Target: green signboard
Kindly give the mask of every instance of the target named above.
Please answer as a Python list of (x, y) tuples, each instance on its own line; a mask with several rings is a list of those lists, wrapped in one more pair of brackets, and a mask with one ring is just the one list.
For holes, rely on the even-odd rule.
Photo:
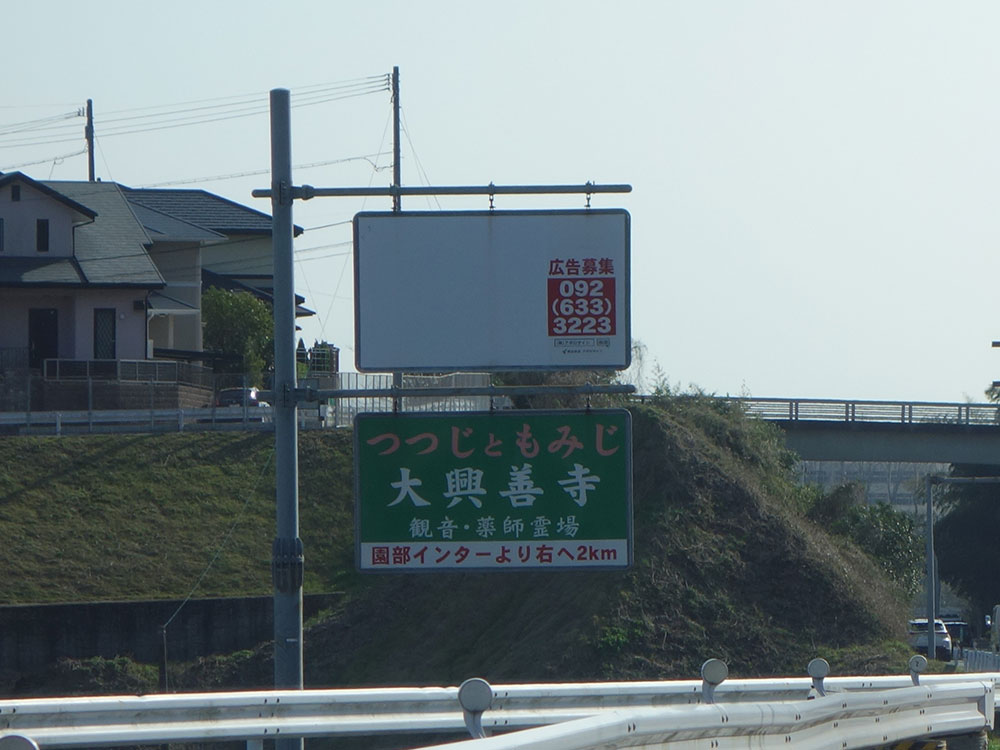
[(359, 414), (355, 422), (356, 525), (358, 567), (364, 571), (513, 570), (624, 568), (631, 564), (631, 418), (627, 410), (589, 410), (585, 411), (506, 411), (482, 413)]

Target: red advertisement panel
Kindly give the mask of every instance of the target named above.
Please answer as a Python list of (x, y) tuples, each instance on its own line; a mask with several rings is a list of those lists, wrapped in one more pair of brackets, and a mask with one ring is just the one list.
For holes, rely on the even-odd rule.
[(615, 278), (570, 278), (549, 276), (547, 285), (548, 335), (561, 337), (572, 336), (611, 336), (616, 334)]

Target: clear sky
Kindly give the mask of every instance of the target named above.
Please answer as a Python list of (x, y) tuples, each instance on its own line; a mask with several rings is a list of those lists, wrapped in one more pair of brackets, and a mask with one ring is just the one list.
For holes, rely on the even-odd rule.
[[(625, 207), (632, 216), (632, 332), (646, 348), (645, 378), (720, 394), (937, 401), (984, 400), (983, 390), (1000, 375), (997, 275), (1000, 268), (997, 195), (1000, 125), (1000, 4), (991, 0), (945, 3), (916, 0), (648, 2), (571, 0), (435, 1), (174, 0), (170, 3), (43, 0), (4, 4), (3, 19), (6, 70), (0, 107), (0, 170), (20, 169), (36, 179), (87, 179), (82, 136), (82, 118), (51, 122), (69, 130), (11, 130), (10, 125), (74, 112), (93, 98), (97, 136), (97, 176), (132, 186), (201, 187), (267, 212), (271, 202), (249, 194), (270, 184), (267, 92), (276, 86), (291, 89), (294, 182), (319, 186), (387, 186), (391, 181), (391, 103), (379, 77), (401, 68), (403, 185), (631, 183), (631, 195), (594, 197), (594, 207)], [(341, 347), (343, 364), (353, 363), (353, 282), (350, 219), (359, 210), (389, 210), (389, 199), (318, 198), (295, 206), (294, 221), (308, 230), (296, 240), (296, 287), (318, 315), (302, 323), (304, 340), (325, 339)], [(497, 209), (582, 206), (583, 197), (500, 197)], [(486, 198), (404, 199), (404, 209), (487, 208)], [(197, 113), (233, 114), (248, 101), (260, 114), (179, 127)], [(25, 145), (64, 131), (69, 140)]]

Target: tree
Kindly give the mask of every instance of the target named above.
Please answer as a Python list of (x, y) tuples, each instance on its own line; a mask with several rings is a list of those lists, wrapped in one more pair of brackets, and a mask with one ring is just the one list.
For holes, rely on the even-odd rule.
[[(554, 386), (561, 387), (591, 385), (635, 385), (641, 392), (643, 381), (642, 366), (646, 348), (639, 340), (632, 340), (632, 365), (626, 371), (604, 370), (529, 370), (496, 372), (493, 378), (494, 384), (500, 386)], [(588, 404), (588, 397), (572, 394), (545, 394), (515, 396), (512, 400), (515, 409), (540, 409), (585, 408)], [(589, 399), (591, 406), (619, 405), (619, 400), (605, 395), (595, 395)]]
[(249, 383), (255, 385), (262, 385), (263, 372), (273, 366), (273, 315), (270, 306), (249, 293), (241, 291), (229, 291), (211, 287), (202, 296), (203, 342), (205, 349), (238, 357), (233, 361), (224, 363), (217, 367), (218, 371), (246, 373)]
[[(935, 544), (940, 578), (948, 583), (974, 607), (977, 613), (989, 613), (995, 604), (1000, 603), (1000, 579), (996, 574), (996, 541), (1000, 533), (1000, 484), (985, 483), (981, 484), (950, 484), (937, 503), (942, 515), (935, 525)], [(1000, 475), (1000, 467), (991, 465), (956, 465), (952, 466), (950, 475), (954, 477), (988, 477)]]
[(888, 575), (911, 596), (918, 591), (923, 580), (924, 556), (923, 544), (918, 536), (914, 522), (910, 516), (895, 509), (887, 503), (864, 504), (864, 488), (855, 482), (833, 488), (830, 492), (816, 498), (808, 512), (809, 517), (835, 534), (848, 538), (879, 564)]

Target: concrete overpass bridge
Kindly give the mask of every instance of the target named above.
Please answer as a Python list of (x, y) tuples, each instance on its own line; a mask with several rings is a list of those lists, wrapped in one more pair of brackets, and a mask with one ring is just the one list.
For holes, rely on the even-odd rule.
[(805, 460), (823, 461), (1000, 464), (1000, 405), (976, 403), (855, 401), (823, 399), (737, 398), (747, 413), (777, 424), (785, 432), (787, 446)]

